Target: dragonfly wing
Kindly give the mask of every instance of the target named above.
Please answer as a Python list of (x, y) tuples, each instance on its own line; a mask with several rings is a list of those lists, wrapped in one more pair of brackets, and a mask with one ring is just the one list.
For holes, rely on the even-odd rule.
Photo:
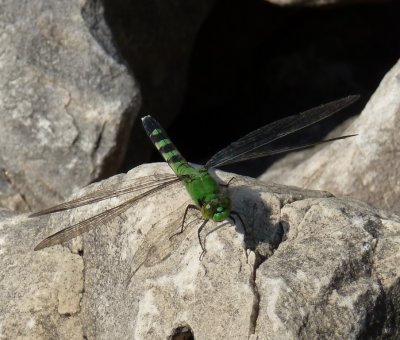
[(356, 101), (360, 97), (357, 95), (353, 95), (319, 106), (296, 115), (289, 116), (266, 125), (248, 134), (236, 141), (232, 143), (214, 155), (206, 164), (206, 168), (222, 166), (228, 163), (233, 163), (235, 159), (258, 148), (274, 141), (316, 123), (324, 119), (341, 110)]
[(28, 217), (35, 217), (66, 210), (97, 202), (110, 198), (143, 190), (151, 189), (157, 187), (162, 184), (179, 182), (179, 180), (175, 174), (160, 174), (158, 175), (153, 175), (136, 178), (124, 182), (124, 185), (119, 188), (116, 188), (117, 184), (113, 183), (78, 198), (51, 207), (38, 212), (33, 213)]
[(341, 136), (320, 141), (313, 143), (300, 145), (292, 147), (286, 147), (278, 149), (264, 149), (262, 150), (244, 154), (237, 158), (231, 160), (224, 163), (224, 165), (241, 162), (244, 161), (273, 155), (306, 149), (317, 145), (335, 141), (352, 137), (357, 136), (357, 134), (352, 134), (354, 135), (349, 135)]
[(80, 222), (64, 229), (48, 237), (39, 243), (33, 250), (39, 250), (44, 248), (62, 243), (71, 239), (92, 229), (101, 224), (104, 224), (120, 214), (132, 206), (136, 202), (145, 197), (155, 193), (162, 189), (179, 182), (179, 178), (175, 177), (174, 181), (165, 182), (156, 187), (150, 189), (134, 197), (119, 205)]
[(179, 233), (182, 223), (184, 211), (188, 203), (185, 203), (173, 213), (167, 216), (153, 225), (144, 238), (134, 255), (132, 261), (132, 269), (129, 279), (130, 280), (140, 267), (151, 267), (162, 262), (178, 249), (183, 241), (202, 219), (198, 215), (198, 210), (193, 210), (189, 211), (185, 220), (185, 226), (183, 232)]

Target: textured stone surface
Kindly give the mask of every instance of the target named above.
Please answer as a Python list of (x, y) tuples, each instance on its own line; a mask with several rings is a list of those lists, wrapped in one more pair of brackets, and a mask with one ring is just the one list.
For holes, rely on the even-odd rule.
[[(394, 267), (400, 257), (400, 219), (356, 201), (328, 198), (330, 199), (307, 199), (287, 205), (281, 211), (282, 221), (288, 228), (287, 238), (271, 258), (262, 264), (257, 271), (257, 283), (260, 294), (260, 310), (257, 325), (257, 333), (266, 334), (275, 339), (296, 338), (317, 338), (321, 336), (332, 339), (364, 338), (368, 336), (388, 336), (393, 339), (398, 336), (398, 328), (387, 327), (396, 317), (396, 312), (383, 310), (393, 302), (384, 301), (389, 291), (399, 288), (399, 269)], [(394, 279), (386, 282), (382, 279), (388, 275)], [(381, 263), (378, 258), (384, 259)]]
[(138, 91), (126, 68), (120, 61), (111, 44), (110, 35), (102, 20), (101, 7), (76, 1), (3, 1), (0, 6), (0, 166), (4, 173), (0, 177), (0, 204), (13, 209), (35, 209), (53, 204), (71, 194), (73, 190), (82, 187), (96, 178), (109, 174), (117, 169), (125, 150), (120, 141), (127, 139), (135, 113), (138, 108)]
[(3, 209), (0, 213), (0, 255), (0, 339), (82, 339), (83, 335), (82, 323), (80, 319), (80, 303), (82, 296), (84, 284), (84, 263), (81, 256), (70, 252), (68, 248), (54, 248), (44, 252), (32, 252), (40, 226), (37, 220), (31, 219), (26, 219), (26, 215), (18, 215)]
[(260, 179), (267, 182), (276, 182), (310, 188), (327, 190), (338, 196), (350, 196), (367, 202), (378, 207), (400, 213), (400, 185), (399, 178), (400, 160), (398, 156), (400, 147), (400, 139), (398, 131), (400, 127), (400, 99), (398, 95), (400, 90), (400, 60), (385, 77), (376, 91), (360, 115), (342, 134), (359, 133), (357, 137), (333, 143), (312, 154), (308, 159), (296, 163), (296, 154), (289, 155), (269, 169)]
[[(3, 211), (1, 228), (1, 301), (13, 300), (6, 306), (0, 304), (3, 334), (17, 330), (28, 337), (47, 338), (71, 328), (71, 333), (91, 339), (165, 339), (181, 327), (190, 327), (196, 339), (230, 338), (245, 339), (250, 335), (262, 339), (312, 338), (323, 334), (332, 339), (388, 336), (394, 339), (399, 328), (399, 296), (400, 218), (357, 201), (332, 197), (329, 193), (276, 185), (266, 185), (251, 179), (235, 176), (228, 189), (233, 200), (234, 210), (240, 213), (246, 224), (246, 238), (243, 226), (238, 222), (235, 227), (230, 223), (208, 224), (205, 231), (207, 254), (199, 261), (201, 251), (196, 232), (199, 223), (191, 223), (182, 235), (169, 239), (179, 229), (182, 214), (189, 197), (180, 183), (142, 200), (122, 215), (86, 234), (82, 245), (79, 238), (67, 244), (33, 252), (33, 248), (41, 239), (73, 223), (126, 200), (122, 197), (69, 211), (35, 219), (27, 219), (25, 215), (13, 215)], [(113, 185), (117, 186), (135, 183), (135, 178), (160, 173), (171, 173), (167, 165), (153, 164), (136, 168), (126, 175), (119, 175), (81, 190), (81, 194)], [(146, 241), (154, 243), (165, 257), (164, 261), (153, 261), (150, 266), (143, 265), (132, 275), (137, 266), (135, 255), (145, 250)], [(218, 179), (228, 181), (233, 174), (218, 172)], [(176, 246), (171, 254), (167, 251), (169, 244), (176, 242)], [(194, 221), (195, 214), (187, 220)], [(29, 300), (32, 308), (25, 306)]]

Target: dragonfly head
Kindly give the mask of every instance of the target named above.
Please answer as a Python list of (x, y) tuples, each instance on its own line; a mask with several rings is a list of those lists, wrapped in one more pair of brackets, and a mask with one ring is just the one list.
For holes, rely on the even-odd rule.
[(205, 199), (205, 200), (201, 207), (201, 211), (203, 218), (207, 219), (211, 219), (217, 222), (222, 221), (226, 219), (230, 216), (231, 208), (231, 202), (228, 196), (222, 193), (219, 193)]

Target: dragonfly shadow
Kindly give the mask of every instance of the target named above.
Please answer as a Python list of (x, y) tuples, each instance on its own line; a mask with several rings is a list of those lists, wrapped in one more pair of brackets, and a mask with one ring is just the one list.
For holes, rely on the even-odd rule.
[(129, 278), (129, 282), (141, 267), (152, 267), (164, 261), (180, 248), (185, 239), (200, 226), (203, 221), (200, 217), (199, 211), (195, 210), (189, 210), (185, 219), (184, 228), (181, 229), (185, 209), (188, 204), (186, 203), (180, 206), (177, 210), (153, 224), (144, 237), (133, 256), (131, 264), (132, 269)]
[[(265, 186), (261, 185), (257, 181), (239, 178), (235, 178), (223, 176), (222, 178), (214, 173), (215, 177), (232, 199), (233, 207), (233, 213), (231, 218), (235, 223), (235, 230), (244, 235), (244, 247), (253, 251), (265, 258), (269, 257), (282, 241), (283, 229), (280, 223), (280, 204), (275, 194), (271, 193), (271, 199), (262, 198), (266, 191)], [(164, 261), (177, 251), (183, 254), (185, 250), (179, 250), (185, 240), (189, 238), (189, 234), (195, 233), (204, 221), (201, 217), (198, 210), (190, 209), (186, 217), (183, 231), (179, 234), (185, 209), (189, 203), (185, 203), (172, 213), (154, 223), (143, 238), (132, 259), (128, 284), (139, 270), (144, 267), (152, 267)], [(226, 228), (230, 221), (216, 224), (210, 220), (201, 234), (202, 244), (207, 248), (207, 237), (221, 228)], [(236, 219), (235, 213), (241, 217)], [(200, 251), (202, 247), (198, 246)]]
[[(238, 213), (244, 224), (245, 237), (244, 238), (245, 248), (253, 251), (264, 259), (269, 257), (279, 245), (282, 241), (284, 233), (283, 227), (280, 222), (280, 205), (278, 197), (273, 192), (269, 193), (264, 186), (255, 181), (236, 179), (229, 185), (229, 189), (230, 196), (233, 202), (233, 210)], [(239, 219), (235, 219), (236, 224), (240, 223)], [(239, 232), (241, 230), (236, 228)]]

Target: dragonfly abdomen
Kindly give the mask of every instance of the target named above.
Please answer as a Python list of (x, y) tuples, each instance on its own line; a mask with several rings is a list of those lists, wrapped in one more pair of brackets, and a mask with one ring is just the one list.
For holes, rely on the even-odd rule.
[(143, 125), (148, 135), (152, 142), (175, 173), (176, 175), (181, 176), (185, 174), (182, 172), (182, 168), (190, 167), (187, 162), (175, 146), (159, 123), (150, 116), (144, 116), (142, 120)]

